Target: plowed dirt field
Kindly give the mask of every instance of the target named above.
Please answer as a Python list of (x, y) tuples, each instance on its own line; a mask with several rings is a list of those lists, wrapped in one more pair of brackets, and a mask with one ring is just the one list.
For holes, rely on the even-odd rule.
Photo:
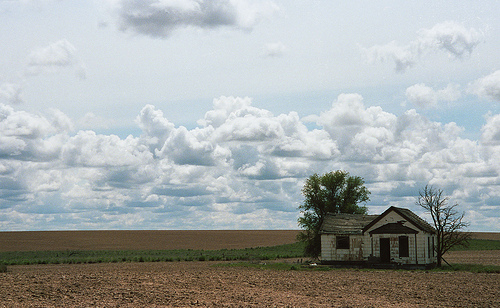
[(213, 250), (222, 249), (234, 249), (271, 246), (294, 243), (299, 232), (295, 230), (108, 230), (104, 231), (38, 231), (16, 232), (0, 232), (0, 251), (31, 251), (50, 250), (54, 251), (71, 250), (154, 250), (187, 249)]
[[(0, 273), (0, 307), (500, 307), (500, 274), (479, 274), (459, 272), (393, 271), (389, 270), (369, 271), (346, 269), (327, 271), (282, 271), (235, 267), (214, 267), (212, 262), (162, 262), (158, 263), (133, 263), (9, 266), (7, 273)], [(483, 252), (454, 252), (455, 262), (459, 263), (466, 258), (478, 258)], [(486, 265), (500, 259), (499, 251), (492, 251), (485, 259)]]
[(211, 262), (171, 262), (167, 263), (137, 263), (58, 265), (12, 266), (7, 273), (0, 274), (0, 307), (7, 307), (500, 307), (500, 274), (475, 274), (464, 272), (443, 273), (416, 271), (360, 271), (343, 269), (325, 272), (264, 270), (260, 269), (213, 267)]

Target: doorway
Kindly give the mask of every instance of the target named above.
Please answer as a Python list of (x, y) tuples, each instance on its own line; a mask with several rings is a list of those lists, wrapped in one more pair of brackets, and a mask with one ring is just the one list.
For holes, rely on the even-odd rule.
[(382, 263), (390, 263), (391, 259), (390, 252), (390, 239), (388, 238), (380, 238), (380, 259)]

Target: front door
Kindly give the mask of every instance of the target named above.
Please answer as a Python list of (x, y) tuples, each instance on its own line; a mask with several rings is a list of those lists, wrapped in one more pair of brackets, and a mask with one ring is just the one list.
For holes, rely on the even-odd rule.
[(390, 239), (388, 238), (380, 238), (380, 254), (381, 262), (384, 263), (390, 263)]

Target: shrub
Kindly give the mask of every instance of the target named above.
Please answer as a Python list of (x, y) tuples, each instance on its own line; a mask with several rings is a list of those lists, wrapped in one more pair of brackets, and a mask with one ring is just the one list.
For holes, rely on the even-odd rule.
[(7, 271), (7, 266), (4, 264), (0, 263), (0, 273), (8, 272)]

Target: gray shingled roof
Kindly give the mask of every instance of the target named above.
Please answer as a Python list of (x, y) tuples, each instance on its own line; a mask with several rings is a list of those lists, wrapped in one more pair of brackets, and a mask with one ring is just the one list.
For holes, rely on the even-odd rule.
[(328, 213), (325, 218), (320, 230), (320, 233), (331, 234), (362, 234), (392, 210), (398, 213), (398, 214), (421, 230), (432, 234), (436, 232), (434, 228), (428, 223), (410, 210), (409, 209), (394, 207), (392, 206), (380, 215), (347, 214), (341, 213), (336, 214), (332, 213)]
[(321, 233), (348, 234), (362, 234), (363, 228), (367, 225), (372, 221), (378, 217), (378, 215), (347, 214), (342, 213), (336, 214), (330, 213), (325, 216), (325, 218), (321, 228)]

